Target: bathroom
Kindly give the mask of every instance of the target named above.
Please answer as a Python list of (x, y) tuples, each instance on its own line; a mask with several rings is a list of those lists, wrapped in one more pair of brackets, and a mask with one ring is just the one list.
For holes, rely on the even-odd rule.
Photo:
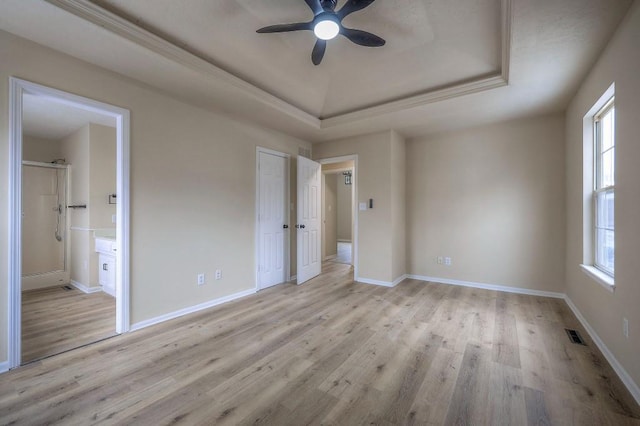
[(26, 94), (23, 99), (21, 252), (22, 256), (22, 363), (26, 363), (115, 335), (116, 257), (114, 253), (116, 232), (116, 124), (113, 118), (69, 106), (44, 97)]

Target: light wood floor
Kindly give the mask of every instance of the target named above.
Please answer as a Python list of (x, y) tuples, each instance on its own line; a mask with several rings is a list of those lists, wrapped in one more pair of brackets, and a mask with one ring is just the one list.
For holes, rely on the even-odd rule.
[[(171, 424), (257, 424), (280, 425), (329, 424), (344, 425), (370, 424), (569, 425), (623, 425), (640, 423), (640, 410), (563, 301), (407, 280), (393, 289), (353, 283), (349, 266), (326, 262), (325, 274), (301, 286), (280, 285), (246, 298), (30, 364), (0, 377), (0, 424), (125, 424), (148, 425)], [(588, 346), (571, 344), (563, 328), (577, 328), (587, 340)]]
[(116, 335), (115, 330), (115, 298), (101, 292), (86, 294), (75, 288), (67, 290), (60, 286), (45, 289), (26, 291), (22, 293), (22, 364), (56, 354)]

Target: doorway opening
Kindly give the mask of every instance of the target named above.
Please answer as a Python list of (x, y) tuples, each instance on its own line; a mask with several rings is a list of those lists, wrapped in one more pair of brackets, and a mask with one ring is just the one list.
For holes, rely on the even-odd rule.
[(12, 77), (10, 81), (10, 149), (9, 304), (9, 368), (64, 352), (129, 330), (129, 111), (120, 108)]
[(322, 213), (323, 217), (322, 238), (322, 246), (323, 260), (338, 263), (353, 265), (355, 277), (357, 275), (357, 254), (358, 250), (357, 237), (358, 228), (356, 203), (357, 197), (357, 155), (346, 156), (324, 159), (319, 161), (322, 166)]

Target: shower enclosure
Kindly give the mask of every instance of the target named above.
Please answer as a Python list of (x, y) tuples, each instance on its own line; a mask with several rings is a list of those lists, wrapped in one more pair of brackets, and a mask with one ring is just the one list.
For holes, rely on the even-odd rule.
[(67, 222), (66, 208), (67, 204), (68, 169), (67, 165), (24, 161), (22, 169), (22, 291), (69, 283), (69, 274), (67, 266), (68, 253)]

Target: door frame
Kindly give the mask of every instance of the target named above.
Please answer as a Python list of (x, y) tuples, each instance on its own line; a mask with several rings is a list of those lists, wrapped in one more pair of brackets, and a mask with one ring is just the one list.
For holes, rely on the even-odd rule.
[(260, 174), (259, 170), (260, 164), (260, 153), (264, 153), (281, 157), (285, 159), (285, 192), (284, 203), (285, 221), (289, 226), (287, 235), (285, 239), (283, 256), (284, 261), (285, 275), (285, 283), (291, 280), (290, 256), (291, 238), (290, 213), (291, 209), (290, 204), (290, 156), (289, 154), (258, 146), (256, 148), (256, 187), (255, 210), (255, 262), (254, 266), (255, 274), (255, 288), (256, 292), (261, 290), (260, 285), (259, 264), (260, 266), (260, 222), (259, 218), (260, 208)]
[[(359, 215), (358, 206), (358, 188), (359, 184), (358, 173), (358, 157), (358, 154), (348, 155), (315, 160), (322, 165), (328, 164), (339, 163), (347, 161), (354, 161), (353, 172), (353, 179), (355, 183), (352, 190), (352, 218), (353, 222), (352, 249), (352, 259), (354, 270), (354, 280), (358, 280), (359, 263), (358, 234), (358, 219)], [(324, 195), (324, 180), (322, 181), (323, 186), (321, 190)], [(320, 224), (323, 228), (322, 232), (324, 232), (324, 227), (322, 223)], [(324, 204), (321, 208), (324, 209)], [(324, 203), (324, 197), (323, 198), (323, 205)]]
[[(334, 174), (339, 175), (346, 171), (350, 171), (354, 174), (355, 163), (354, 167), (350, 167), (337, 169), (333, 169), (325, 171), (322, 171), (322, 205), (323, 215), (325, 212), (326, 176)], [(354, 189), (352, 184), (351, 194), (352, 210), (351, 214), (352, 216), (352, 233), (354, 226), (354, 214), (353, 209)], [(323, 250), (326, 245), (326, 230), (324, 226), (325, 221), (323, 220), (322, 234)], [(323, 256), (323, 261), (329, 260), (332, 256)], [(352, 249), (353, 251), (354, 237), (352, 234)], [(352, 252), (352, 265), (354, 261)]]
[(116, 276), (116, 333), (127, 333), (130, 328), (130, 282), (129, 246), (130, 222), (130, 114), (129, 110), (14, 77), (9, 77), (9, 143), (10, 147), (9, 166), (9, 238), (8, 271), (9, 292), (8, 305), (8, 361), (10, 370), (21, 365), (21, 245), (22, 146), (23, 94), (27, 93), (48, 98), (69, 106), (110, 116), (116, 120), (117, 150), (116, 156), (117, 166), (116, 174), (118, 201), (116, 208), (117, 263), (119, 267)]

